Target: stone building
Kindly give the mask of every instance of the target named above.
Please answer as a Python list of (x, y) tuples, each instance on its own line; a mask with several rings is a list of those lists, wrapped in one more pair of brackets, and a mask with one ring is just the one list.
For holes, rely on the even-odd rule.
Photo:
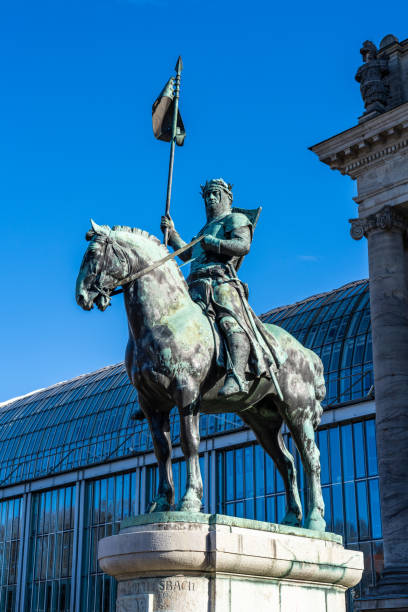
[[(143, 513), (155, 487), (157, 475), (150, 436), (145, 423), (132, 421), (129, 416), (136, 410), (136, 393), (129, 383), (122, 363), (7, 401), (0, 408), (0, 611), (40, 611), (113, 612), (116, 588), (112, 578), (102, 573), (96, 562), (96, 545), (98, 540), (117, 531), (121, 519), (133, 514)], [(362, 280), (288, 306), (275, 308), (261, 317), (285, 328), (321, 356), (326, 369), (327, 397), (321, 426), (317, 435), (322, 461), (322, 480), (328, 529), (342, 535), (347, 547), (364, 551), (366, 569), (362, 585), (355, 590), (356, 598), (375, 582), (382, 569), (383, 551), (375, 435), (375, 409), (368, 281)], [(200, 461), (205, 483), (204, 510), (275, 522), (283, 517), (285, 502), (283, 484), (272, 463), (237, 415), (202, 416)], [(172, 433), (175, 444), (175, 482), (178, 496), (185, 480), (185, 468), (179, 443), (179, 422), (175, 414), (172, 419)], [(296, 459), (303, 503), (307, 495), (301, 463), (297, 455)], [(287, 445), (294, 452), (292, 441), (286, 436)]]
[(376, 417), (381, 504), (384, 536), (384, 570), (380, 582), (360, 604), (360, 610), (408, 610), (408, 544), (406, 536), (408, 524), (408, 321), (408, 259), (407, 240), (408, 218), (408, 39), (401, 42), (389, 34), (381, 42), (378, 50), (371, 41), (366, 41), (361, 50), (364, 62), (357, 73), (366, 110), (356, 126), (312, 147), (322, 162), (350, 177), (357, 182), (358, 218), (351, 220), (351, 236), (357, 240), (366, 237), (368, 246), (370, 297), (375, 381)]

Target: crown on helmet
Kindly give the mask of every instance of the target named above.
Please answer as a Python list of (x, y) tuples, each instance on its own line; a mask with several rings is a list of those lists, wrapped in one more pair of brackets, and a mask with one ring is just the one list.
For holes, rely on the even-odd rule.
[(205, 185), (201, 185), (202, 198), (205, 198), (206, 193), (211, 190), (219, 190), (223, 191), (229, 195), (231, 201), (233, 200), (233, 196), (232, 191), (233, 185), (225, 181), (221, 178), (217, 179), (213, 179), (209, 181), (206, 181)]

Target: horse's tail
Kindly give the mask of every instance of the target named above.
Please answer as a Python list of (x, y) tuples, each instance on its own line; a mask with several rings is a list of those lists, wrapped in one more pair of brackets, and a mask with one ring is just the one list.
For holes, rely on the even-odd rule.
[(324, 369), (323, 364), (319, 356), (311, 350), (313, 357), (314, 370), (315, 378), (315, 410), (312, 419), (314, 429), (317, 429), (320, 423), (321, 417), (323, 412), (323, 408), (320, 402), (325, 399), (326, 393), (326, 388), (324, 376)]

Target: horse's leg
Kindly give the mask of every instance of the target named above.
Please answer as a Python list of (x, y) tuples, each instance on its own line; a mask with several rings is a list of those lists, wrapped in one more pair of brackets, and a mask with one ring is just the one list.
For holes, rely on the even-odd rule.
[(147, 409), (143, 405), (143, 410), (148, 420), (154, 447), (155, 454), (157, 459), (159, 472), (159, 482), (157, 492), (154, 498), (150, 503), (147, 512), (161, 512), (168, 511), (174, 503), (174, 488), (171, 459), (172, 447), (170, 431), (170, 427), (169, 412), (162, 412)]
[(326, 523), (324, 519), (324, 503), (321, 489), (320, 474), (320, 453), (315, 441), (313, 424), (309, 418), (304, 421), (294, 423), (289, 420), (286, 421), (300, 454), (307, 480), (309, 492), (309, 510), (305, 522), (305, 527), (311, 529), (319, 531), (325, 531)]
[(193, 414), (188, 414), (186, 410), (180, 410), (180, 420), (181, 446), (185, 457), (187, 478), (186, 483), (186, 492), (178, 504), (177, 509), (183, 511), (200, 512), (203, 492), (203, 486), (199, 462), (199, 445), (200, 441), (199, 430), (199, 413)]
[(297, 482), (297, 475), (293, 457), (286, 447), (281, 434), (282, 418), (277, 412), (271, 412), (271, 417), (261, 416), (256, 408), (251, 411), (242, 412), (240, 416), (253, 430), (260, 444), (273, 460), (282, 477), (285, 486), (287, 505), (286, 513), (281, 524), (300, 526), (302, 519), (302, 511)]

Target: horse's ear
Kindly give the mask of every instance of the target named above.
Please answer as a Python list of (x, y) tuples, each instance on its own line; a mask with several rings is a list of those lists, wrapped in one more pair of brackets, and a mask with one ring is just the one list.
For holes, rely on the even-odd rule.
[(100, 226), (91, 218), (90, 221), (92, 228), (95, 234), (99, 233), (103, 233), (99, 230), (101, 230)]
[(92, 228), (86, 232), (85, 237), (86, 241), (91, 241), (99, 232), (100, 234), (100, 226), (94, 222), (92, 218), (91, 217), (90, 221)]
[(106, 225), (101, 225), (103, 226), (98, 225), (92, 218), (90, 220), (92, 228), (95, 234), (100, 235), (108, 235), (110, 231), (110, 227)]

